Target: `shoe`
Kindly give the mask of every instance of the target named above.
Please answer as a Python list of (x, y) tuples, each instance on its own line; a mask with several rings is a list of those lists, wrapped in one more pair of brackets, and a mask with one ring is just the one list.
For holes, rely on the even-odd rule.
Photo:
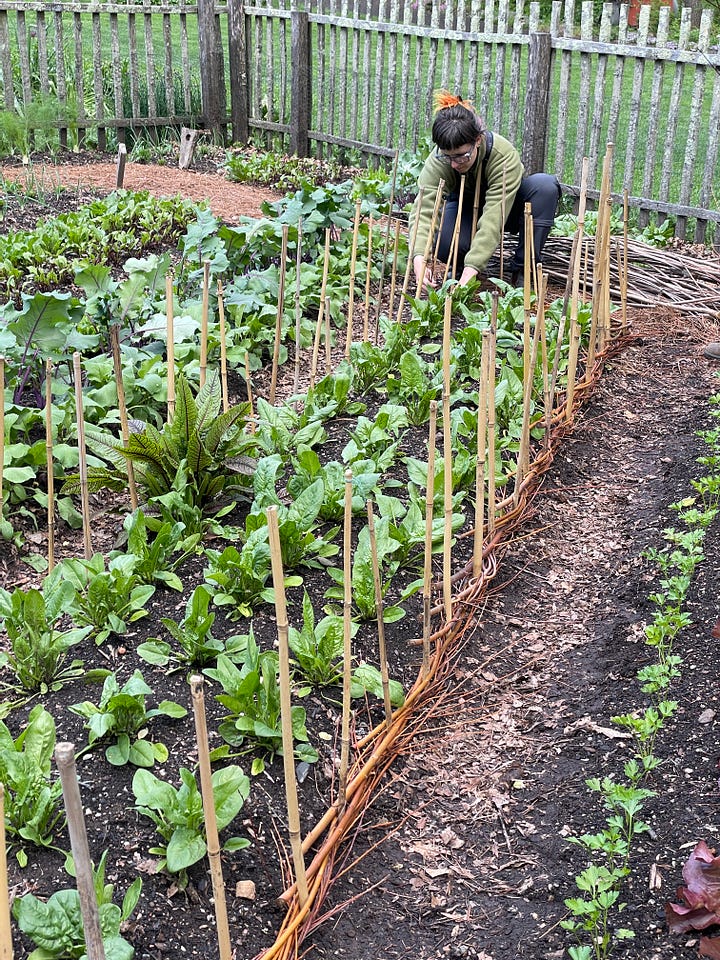
[(704, 348), (703, 353), (706, 358), (714, 360), (720, 360), (720, 341), (715, 341), (707, 344)]

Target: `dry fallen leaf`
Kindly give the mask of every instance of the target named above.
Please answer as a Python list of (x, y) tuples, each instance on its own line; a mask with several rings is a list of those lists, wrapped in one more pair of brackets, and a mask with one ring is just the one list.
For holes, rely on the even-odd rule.
[(711, 722), (715, 719), (716, 713), (712, 708), (707, 708), (703, 710), (698, 718), (698, 722), (701, 724), (707, 724)]

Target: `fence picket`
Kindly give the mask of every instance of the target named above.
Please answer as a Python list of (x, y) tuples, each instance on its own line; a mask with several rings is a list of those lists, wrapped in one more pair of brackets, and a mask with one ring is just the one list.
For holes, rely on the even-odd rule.
[[(679, 199), (680, 205), (690, 205), (694, 170), (696, 162), (707, 71), (707, 65), (698, 62), (695, 66), (690, 114), (688, 122), (688, 131)], [(710, 42), (710, 30), (712, 19), (712, 11), (705, 9), (702, 14), (698, 42), (698, 52), (707, 53)], [(687, 217), (678, 217), (674, 233), (682, 239), (686, 237)]]
[[(639, 124), (644, 77), (645, 59), (637, 58), (634, 65), (632, 91), (628, 121), (628, 126), (624, 167), (623, 186), (631, 195), (635, 192), (633, 188), (633, 179)], [(647, 47), (650, 15), (650, 7), (645, 5), (641, 8), (638, 29), (638, 46)]]
[[(660, 201), (669, 199), (671, 173), (673, 162), (673, 153), (675, 148), (680, 106), (680, 98), (685, 72), (685, 64), (681, 62), (677, 65), (674, 73), (669, 108), (665, 126), (666, 130), (659, 196)], [(691, 25), (691, 11), (684, 7), (681, 16), (681, 23), (679, 41), (679, 47), (685, 50), (689, 41)]]
[[(648, 136), (642, 190), (643, 196), (651, 196), (655, 176), (658, 141), (658, 134), (660, 127), (660, 108), (664, 78), (665, 64), (663, 60), (658, 60), (654, 62), (650, 100), (650, 125)], [(670, 10), (667, 6), (660, 9), (656, 42), (656, 48), (662, 49), (667, 47), (668, 41)], [(639, 216), (639, 225), (644, 228), (649, 223), (649, 215), (647, 211), (641, 210)]]
[(146, 77), (147, 91), (147, 116), (154, 119), (157, 115), (157, 110), (155, 86), (155, 73), (154, 48), (152, 22), (148, 0), (144, 0), (147, 6), (147, 8), (143, 15), (144, 24), (145, 44)]
[(86, 118), (85, 103), (84, 64), (83, 53), (82, 24), (82, 18), (80, 13), (76, 11), (73, 14), (73, 27), (75, 62), (74, 75), (74, 88), (76, 92), (76, 99), (78, 126), (78, 149), (83, 147), (85, 139), (85, 130), (81, 123)]
[[(573, 58), (571, 50), (563, 50), (560, 55), (559, 94), (557, 112), (556, 139), (555, 167), (558, 172), (562, 172), (565, 168), (565, 158), (567, 146), (567, 123), (569, 115), (569, 106), (568, 102)], [(572, 36), (574, 17), (574, 0), (566, 0), (564, 26), (564, 34)]]
[[(61, 9), (55, 9), (53, 15), (55, 66), (57, 98), (62, 107), (66, 107), (68, 103), (64, 44), (63, 39), (63, 21)], [(61, 148), (66, 149), (68, 144), (67, 139), (68, 128), (62, 125), (59, 129), (59, 139)]]
[(102, 152), (107, 149), (106, 129), (103, 125), (104, 107), (102, 65), (102, 44), (100, 20), (100, 14), (94, 11), (92, 15), (93, 59), (93, 91), (95, 103), (95, 117), (97, 124), (98, 147)]

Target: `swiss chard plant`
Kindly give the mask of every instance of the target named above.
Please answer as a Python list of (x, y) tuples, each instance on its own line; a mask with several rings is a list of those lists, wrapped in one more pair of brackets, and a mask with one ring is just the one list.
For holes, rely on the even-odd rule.
[(6, 725), (0, 720), (0, 780), (5, 788), (5, 827), (10, 841), (9, 850), (18, 845), (15, 852), (19, 864), (24, 867), (28, 860), (25, 844), (41, 847), (53, 847), (54, 832), (64, 824), (61, 781), (52, 778), (51, 764), (56, 740), (55, 722), (52, 715), (39, 703), (30, 712), (23, 730), (15, 741)]
[(111, 741), (105, 751), (106, 759), (115, 766), (122, 766), (128, 763), (141, 767), (152, 767), (156, 761), (163, 762), (168, 759), (168, 751), (164, 743), (147, 740), (148, 726), (153, 717), (162, 716), (180, 718), (186, 716), (187, 710), (173, 701), (165, 700), (159, 703), (157, 707), (148, 709), (146, 705), (146, 698), (152, 696), (152, 689), (145, 683), (141, 671), (137, 670), (121, 687), (113, 673), (106, 678), (98, 704), (87, 701), (73, 705), (70, 709), (86, 720), (85, 728), (89, 731), (88, 748), (93, 748), (99, 741)]
[[(37, 945), (27, 960), (87, 960), (80, 896), (77, 889), (65, 889), (52, 894), (46, 903), (29, 892), (17, 898), (13, 905), (13, 914), (21, 931)], [(139, 877), (128, 887), (120, 907), (113, 902), (114, 885), (105, 883), (105, 867), (107, 852), (105, 852), (93, 876), (98, 908), (99, 920), (106, 960), (132, 960), (135, 951), (132, 945), (121, 936), (121, 928), (137, 906), (143, 884)]]
[[(138, 812), (153, 821), (163, 842), (149, 851), (161, 858), (159, 868), (178, 875), (182, 886), (187, 883), (187, 869), (204, 857), (207, 851), (202, 798), (193, 773), (185, 768), (180, 768), (181, 785), (178, 789), (146, 770), (140, 769), (134, 775), (132, 785)], [(218, 830), (223, 830), (236, 818), (249, 794), (250, 786), (249, 779), (237, 765), (229, 765), (212, 773), (212, 788)], [(249, 847), (249, 840), (236, 836), (228, 839), (223, 843), (223, 849), (229, 852)]]

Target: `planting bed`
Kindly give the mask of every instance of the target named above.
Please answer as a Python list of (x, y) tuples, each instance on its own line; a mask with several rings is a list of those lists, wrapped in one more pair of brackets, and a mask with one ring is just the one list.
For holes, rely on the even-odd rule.
[[(322, 910), (336, 912), (309, 937), (298, 955), (316, 958), (335, 956), (350, 960), (561, 957), (572, 942), (559, 926), (565, 898), (576, 894), (571, 880), (584, 867), (584, 852), (566, 842), (565, 835), (598, 829), (603, 819), (598, 798), (584, 787), (584, 778), (618, 772), (630, 751), (609, 718), (638, 706), (636, 671), (649, 657), (641, 639), (655, 574), (641, 553), (649, 546), (661, 546), (661, 530), (674, 521), (667, 505), (689, 495), (702, 445), (693, 432), (708, 424), (708, 398), (719, 387), (713, 366), (701, 357), (702, 341), (713, 332), (673, 316), (636, 313), (632, 319), (637, 339), (607, 366), (603, 379), (563, 445), (523, 526), (503, 548), (500, 570), (419, 733), (391, 769), (336, 870), (353, 867), (336, 881)], [(672, 690), (679, 711), (663, 730), (655, 752), (664, 761), (648, 784), (659, 793), (643, 810), (652, 830), (637, 843), (624, 920), (637, 936), (615, 947), (616, 958), (684, 958), (698, 955), (693, 936), (669, 937), (662, 908), (681, 881), (681, 865), (696, 841), (719, 842), (717, 724), (712, 627), (720, 614), (714, 581), (720, 538), (712, 526), (687, 605), (694, 624), (680, 635), (682, 675)], [(131, 810), (133, 768), (107, 765), (101, 747), (83, 758), (78, 767), (93, 856), (108, 848), (108, 877), (122, 894), (139, 872), (143, 879), (142, 899), (125, 932), (139, 959), (217, 956), (209, 877), (204, 862), (191, 867), (186, 889), (153, 871), (154, 828)], [(237, 959), (252, 957), (272, 942), (283, 915), (275, 900), (284, 887), (280, 861), (289, 859), (281, 764), (277, 760), (253, 779), (251, 795), (232, 831), (253, 841), (250, 847), (225, 859), (225, 872), (232, 937)], [(160, 616), (180, 619), (186, 597), (203, 576), (195, 560), (182, 567), (183, 594), (158, 590), (150, 602), (150, 616), (135, 622), (122, 641), (103, 645), (101, 658), (124, 679), (140, 667), (158, 699), (191, 703), (182, 671), (167, 677), (138, 658), (135, 649), (147, 637), (157, 635)], [(302, 701), (321, 756), (299, 787), (303, 832), (312, 826), (330, 802), (337, 723), (324, 698), (314, 693)], [(391, 676), (409, 686), (417, 673), (420, 600), (415, 596), (404, 619), (386, 626)], [(32, 851), (25, 871), (10, 861), (12, 893), (45, 896), (69, 883), (58, 854)], [(193, 767), (197, 755), (191, 721), (157, 719), (156, 733), (170, 751), (162, 776), (175, 783), (179, 766)], [(66, 707), (98, 695), (94, 688), (70, 685), (43, 699), (56, 718), (59, 738), (85, 743), (82, 720)], [(7, 586), (29, 582), (34, 576), (5, 545), (0, 561)], [(263, 605), (252, 620), (256, 638), (269, 646), (276, 630), (271, 607)], [(110, 513), (94, 529), (97, 549), (109, 550), (118, 524)], [(153, 172), (163, 193), (176, 193), (178, 172)], [(219, 614), (215, 635), (246, 631), (245, 621), (227, 624)], [(366, 627), (357, 638), (363, 655), (372, 660), (372, 631)], [(61, 542), (59, 555), (82, 555), (82, 539)], [(72, 654), (98, 661), (94, 642), (86, 639)], [(323, 591), (308, 573), (304, 581), (318, 611)], [(348, 439), (342, 420), (328, 443), (339, 451)], [(290, 621), (298, 624), (302, 590), (292, 589)], [(237, 883), (253, 880), (256, 900), (236, 896)], [(23, 209), (10, 206), (6, 222), (21, 228)], [(16, 935), (16, 957), (28, 957), (28, 941)], [(248, 214), (255, 215), (259, 198), (246, 188)], [(405, 439), (408, 451), (423, 443), (421, 430)], [(224, 182), (208, 193), (218, 197), (236, 188)], [(209, 700), (210, 728), (223, 711)], [(381, 719), (377, 700), (371, 701), (372, 721)], [(470, 555), (466, 539), (457, 553)]]

